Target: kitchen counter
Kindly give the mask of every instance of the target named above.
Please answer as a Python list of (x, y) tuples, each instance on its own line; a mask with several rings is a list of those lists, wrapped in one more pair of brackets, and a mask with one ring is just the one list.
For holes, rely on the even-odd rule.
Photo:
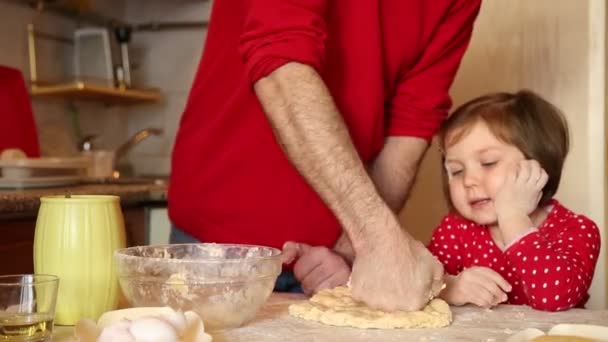
[(134, 205), (144, 202), (148, 202), (155, 201), (162, 202), (166, 201), (167, 184), (163, 183), (148, 182), (139, 184), (127, 183), (119, 184), (109, 183), (81, 184), (69, 186), (48, 188), (41, 188), (17, 190), (0, 190), (0, 217), (8, 215), (16, 215), (21, 216), (32, 215), (36, 215), (40, 204), (40, 196), (76, 194), (102, 195), (115, 195), (120, 196), (122, 207)]
[[(471, 306), (459, 307), (452, 307), (454, 322), (449, 327), (436, 329), (427, 329), (365, 330), (353, 328), (335, 327), (302, 320), (289, 316), (287, 307), (292, 303), (307, 299), (304, 295), (277, 293), (273, 293), (263, 308), (259, 311), (254, 320), (245, 326), (240, 328), (211, 332), (215, 342), (260, 341), (268, 342), (311, 341), (352, 342), (361, 341), (438, 341), (458, 342), (462, 341), (499, 342), (505, 341), (509, 336), (526, 328), (536, 328), (546, 331), (555, 324), (570, 323), (608, 325), (608, 310), (592, 310), (574, 309), (563, 312), (552, 313), (537, 311), (525, 306), (501, 305), (491, 310), (483, 309)], [(57, 327), (53, 341), (64, 342), (70, 341), (73, 329), (69, 327)]]
[(44, 188), (35, 188), (19, 190), (0, 190), (0, 246), (0, 260), (12, 260), (12, 262), (0, 263), (0, 274), (17, 274), (33, 272), (33, 248), (37, 215), (40, 204), (40, 197), (52, 195), (78, 194), (99, 195), (115, 195), (120, 197), (128, 246), (143, 245), (148, 243), (150, 224), (149, 213), (152, 208), (162, 207), (166, 206), (167, 182), (161, 180), (157, 182), (152, 179), (118, 179), (105, 182), (85, 183), (62, 187)]

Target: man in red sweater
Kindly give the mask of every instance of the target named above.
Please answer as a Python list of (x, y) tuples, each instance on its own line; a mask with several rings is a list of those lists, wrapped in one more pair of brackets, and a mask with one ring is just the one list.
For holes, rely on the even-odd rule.
[(204, 53), (181, 122), (174, 149), (169, 196), (169, 215), (176, 228), (172, 236), (188, 236), (207, 242), (261, 244), (284, 249), (286, 259), (295, 259), (294, 272), (308, 292), (345, 283), (349, 274), (344, 257), (352, 260), (351, 286), (354, 296), (371, 306), (386, 310), (415, 310), (420, 308), (441, 288), (443, 271), (439, 262), (401, 227), (396, 214), (403, 206), (420, 161), (431, 139), (451, 105), (448, 91), (469, 41), (481, 0), (365, 0), (347, 1), (325, 0), (232, 0), (214, 2)]

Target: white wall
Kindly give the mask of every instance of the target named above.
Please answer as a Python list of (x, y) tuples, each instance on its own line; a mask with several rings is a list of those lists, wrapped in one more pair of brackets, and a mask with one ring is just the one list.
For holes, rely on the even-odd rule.
[[(571, 149), (557, 196), (566, 206), (595, 220), (602, 229), (602, 237), (607, 236), (604, 210), (606, 206), (605, 137), (605, 38), (605, 0), (531, 0), (487, 0), (483, 3), (470, 47), (465, 57), (452, 90), (455, 105), (487, 92), (528, 88), (539, 93), (562, 109), (569, 120), (571, 131)], [(438, 175), (440, 169), (438, 153), (434, 150), (427, 157), (419, 183), (411, 200), (412, 206), (401, 215), (408, 228), (419, 238), (426, 241), (438, 219), (445, 211), (443, 204), (436, 204), (442, 196)], [(588, 306), (598, 308), (607, 306), (606, 281), (606, 254), (602, 250), (591, 292), (592, 298)]]

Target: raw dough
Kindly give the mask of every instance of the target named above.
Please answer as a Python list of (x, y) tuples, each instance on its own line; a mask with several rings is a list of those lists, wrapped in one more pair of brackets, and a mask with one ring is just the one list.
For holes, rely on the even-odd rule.
[(381, 328), (385, 329), (400, 328), (431, 328), (444, 327), (450, 324), (452, 320), (452, 315), (448, 304), (440, 299), (433, 299), (422, 311), (411, 312), (399, 311), (390, 313), (370, 308), (352, 298), (350, 289), (346, 287), (338, 287), (333, 289), (321, 291), (312, 297), (309, 301), (290, 305), (289, 313), (293, 316), (308, 320), (336, 326), (347, 326), (359, 328)]

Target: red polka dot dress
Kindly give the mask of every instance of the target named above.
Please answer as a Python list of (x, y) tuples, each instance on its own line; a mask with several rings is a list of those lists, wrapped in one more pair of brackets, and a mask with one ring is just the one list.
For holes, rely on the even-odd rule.
[(491, 268), (503, 276), (512, 286), (512, 290), (508, 295), (508, 303), (527, 305), (540, 310), (555, 311), (564, 310), (574, 307), (583, 307), (589, 297), (588, 293), (600, 249), (600, 236), (598, 228), (595, 223), (585, 216), (575, 214), (553, 199), (551, 209), (545, 221), (535, 230), (510, 245), (503, 251), (495, 243), (486, 226), (477, 224), (453, 213), (447, 215), (433, 233), (429, 249), (443, 264), (447, 273), (455, 275), (472, 266), (481, 266)]

